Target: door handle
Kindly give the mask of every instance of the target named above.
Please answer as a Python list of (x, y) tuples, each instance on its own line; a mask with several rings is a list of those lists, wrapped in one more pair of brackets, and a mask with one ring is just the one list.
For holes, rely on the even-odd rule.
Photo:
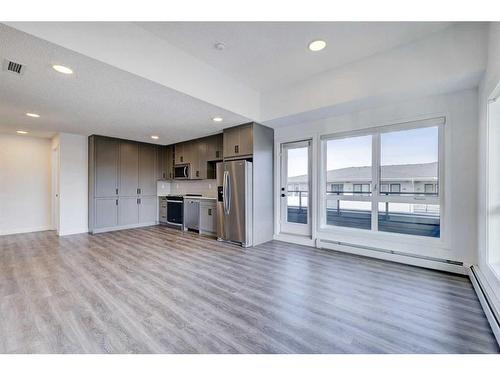
[(224, 171), (223, 184), (223, 200), (224, 210), (227, 215), (229, 212), (228, 204), (229, 202), (228, 182), (228, 171)]
[(281, 197), (285, 197), (286, 195), (285, 194), (281, 194)]

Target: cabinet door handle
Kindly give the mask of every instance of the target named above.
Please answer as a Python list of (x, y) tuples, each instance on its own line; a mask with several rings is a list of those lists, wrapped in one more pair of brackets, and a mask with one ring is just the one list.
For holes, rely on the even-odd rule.
[(137, 204), (141, 204), (141, 200), (139, 197), (137, 200)]
[(115, 191), (116, 195), (118, 195), (118, 188), (116, 188)]
[(239, 145), (235, 145), (234, 148), (236, 154), (239, 153)]
[(196, 177), (199, 177), (199, 171), (196, 171)]
[(212, 216), (212, 209), (208, 209), (208, 215), (211, 216)]
[(115, 202), (116, 206), (118, 206), (118, 199), (116, 199)]
[(180, 159), (181, 162), (183, 162), (183, 156), (181, 156)]
[(220, 152), (221, 151), (216, 151), (216, 158), (219, 158)]
[(163, 178), (167, 177), (166, 176), (166, 174), (164, 171), (162, 174)]

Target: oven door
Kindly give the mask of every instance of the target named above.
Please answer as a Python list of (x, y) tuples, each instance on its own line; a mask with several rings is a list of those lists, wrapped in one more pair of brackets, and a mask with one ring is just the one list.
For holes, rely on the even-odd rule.
[(183, 224), (183, 218), (184, 214), (183, 209), (183, 201), (175, 200), (167, 200), (167, 223), (170, 224), (180, 226), (184, 225)]
[(174, 169), (174, 179), (189, 179), (189, 165), (184, 165), (180, 166), (175, 166)]

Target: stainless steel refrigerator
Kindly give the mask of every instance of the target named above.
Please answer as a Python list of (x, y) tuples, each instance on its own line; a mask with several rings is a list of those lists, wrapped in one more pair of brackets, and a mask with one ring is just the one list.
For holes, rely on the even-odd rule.
[(216, 172), (218, 187), (217, 218), (217, 235), (219, 240), (238, 243), (245, 247), (253, 246), (253, 193), (252, 189), (253, 185), (252, 178), (253, 174), (252, 167), (252, 162), (241, 160), (234, 160), (217, 163)]

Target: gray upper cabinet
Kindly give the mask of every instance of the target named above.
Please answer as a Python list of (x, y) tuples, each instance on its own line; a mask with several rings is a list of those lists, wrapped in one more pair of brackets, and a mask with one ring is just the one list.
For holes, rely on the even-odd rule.
[(167, 147), (165, 146), (157, 146), (156, 151), (156, 167), (157, 165), (156, 171), (157, 171), (156, 175), (156, 179), (159, 180), (163, 179), (167, 179), (166, 164), (167, 159), (166, 154)]
[(249, 125), (244, 125), (239, 127), (239, 154), (242, 155), (252, 155), (253, 153), (253, 125), (251, 124), (247, 124)]
[(207, 144), (205, 139), (200, 139), (193, 142), (191, 149), (192, 150), (191, 155), (192, 168), (191, 179), (202, 179), (206, 178), (206, 171), (207, 165), (206, 154)]
[(134, 196), (138, 194), (137, 190), (139, 179), (139, 144), (135, 143), (136, 142), (121, 141), (119, 147), (119, 189), (119, 196)]
[(119, 143), (117, 140), (103, 137), (99, 137), (95, 139), (94, 146), (95, 151), (94, 155), (95, 181), (95, 197), (110, 197), (118, 195), (118, 161)]
[(173, 168), (174, 162), (173, 157), (174, 151), (173, 153), (174, 146), (158, 146), (157, 153), (157, 179), (169, 180), (173, 178)]
[(185, 143), (183, 142), (184, 143), (179, 143), (174, 145), (174, 154), (175, 152), (174, 164), (182, 164), (186, 163), (185, 159), (184, 150)]
[(138, 199), (139, 218), (139, 222), (144, 223), (155, 223), (156, 221), (157, 213), (158, 201), (156, 196), (151, 196), (149, 197), (142, 197)]
[(218, 135), (211, 136), (207, 138), (206, 139), (207, 146), (206, 151), (206, 160), (209, 161), (215, 161), (222, 160), (223, 154), (223, 135), (221, 134), (216, 134)]
[(139, 144), (138, 173), (139, 177), (136, 194), (145, 195), (156, 195), (156, 146), (149, 144), (143, 144)]
[(166, 149), (166, 178), (169, 179), (173, 179), (173, 171), (174, 161), (173, 157), (174, 153), (174, 146), (167, 146)]
[(253, 124), (246, 124), (240, 126), (224, 129), (223, 138), (223, 142), (224, 158), (231, 158), (249, 156), (253, 154)]
[(239, 129), (235, 127), (234, 128), (224, 129), (223, 138), (223, 154), (224, 158), (233, 157), (239, 155)]

